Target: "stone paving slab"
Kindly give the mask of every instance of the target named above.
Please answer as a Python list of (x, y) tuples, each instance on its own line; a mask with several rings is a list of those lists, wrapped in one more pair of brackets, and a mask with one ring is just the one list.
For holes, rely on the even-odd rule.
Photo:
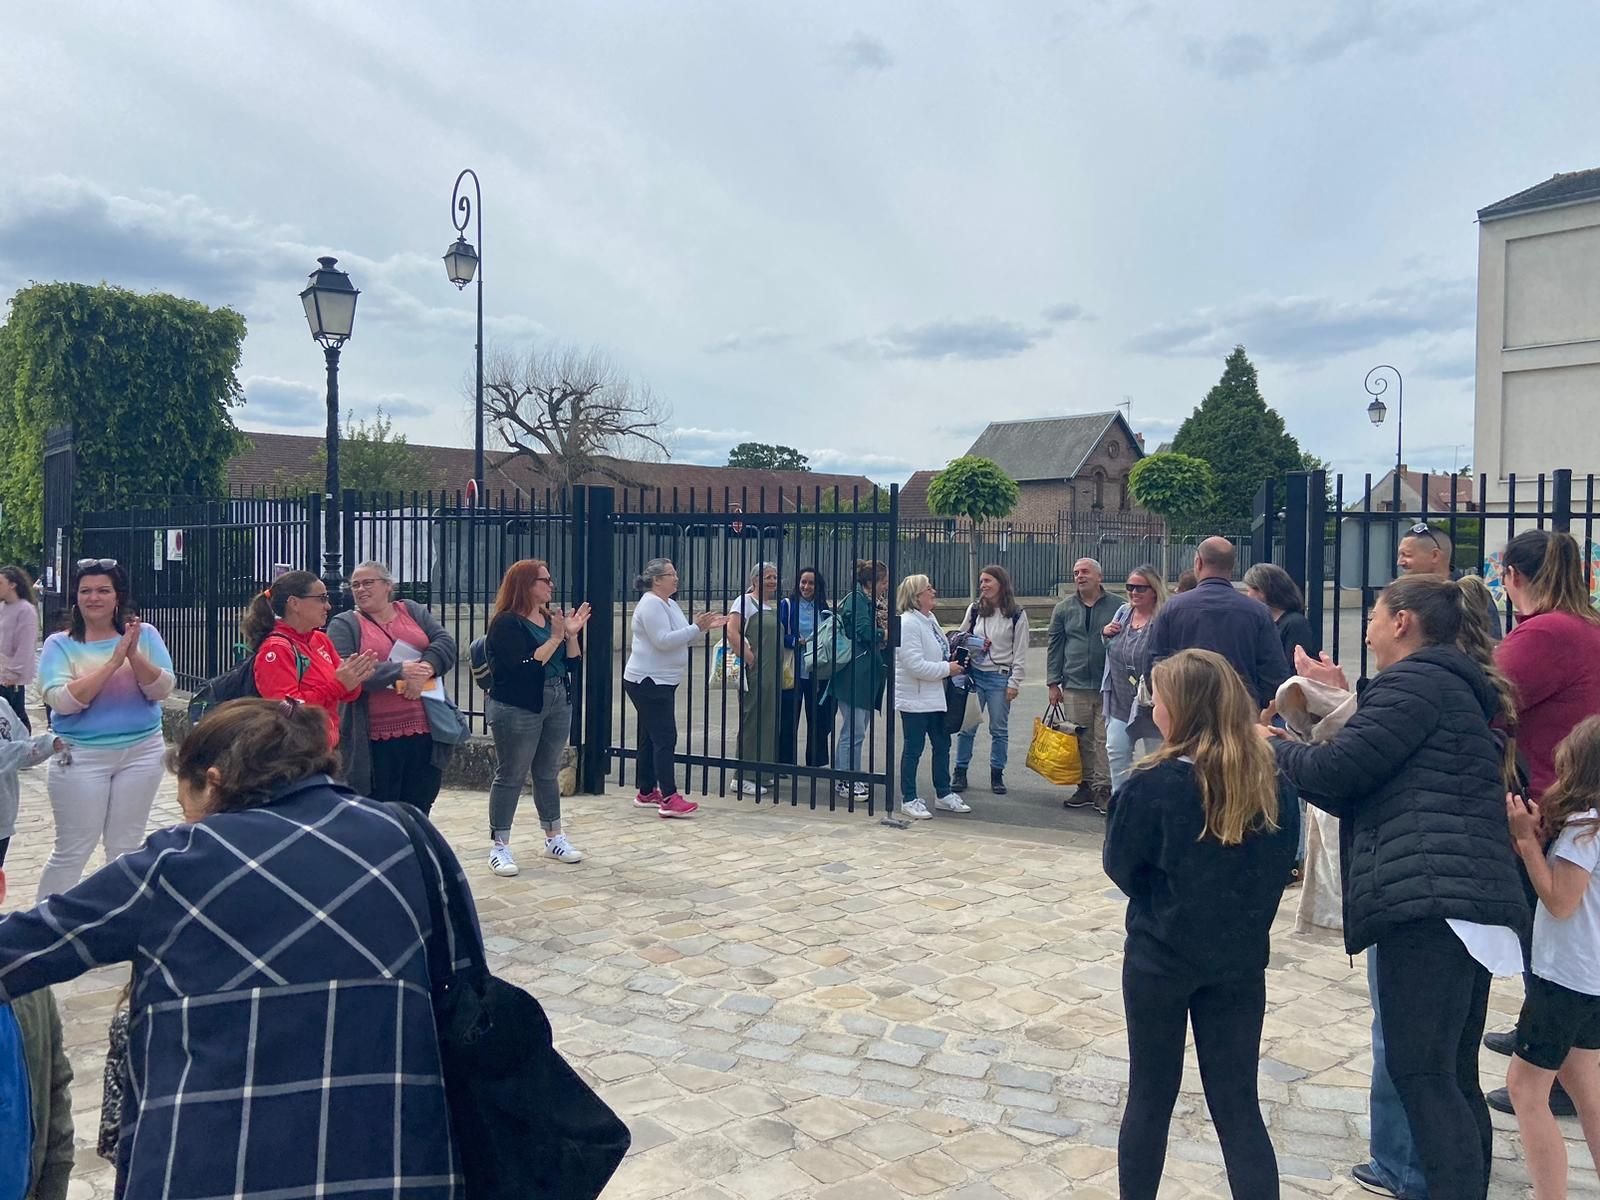
[[(589, 857), (576, 867), (534, 857), (534, 838), (519, 841), (521, 876), (501, 879), (486, 870), (485, 797), (460, 791), (442, 796), (434, 816), (466, 863), (495, 971), (535, 993), (549, 1012), (561, 1048), (631, 1125), (635, 1146), (605, 1196), (619, 1200), (864, 1200), (905, 1196), (957, 1200), (1020, 1200), (1063, 1195), (1099, 1200), (1116, 1196), (1114, 1144), (1128, 1066), (1119, 990), (1122, 900), (1100, 871), (1098, 836), (1048, 830), (1025, 842), (945, 814), (900, 832), (862, 814), (811, 813), (712, 799), (694, 821), (662, 821), (617, 795), (568, 799), (568, 833)], [(1262, 1098), (1289, 1198), (1364, 1196), (1345, 1172), (1364, 1155), (1370, 1018), (1363, 965), (1330, 941), (1296, 937), (1287, 905), (1276, 930), (1261, 1071)], [(79, 1151), (72, 1200), (111, 1196), (111, 1170), (93, 1155), (107, 1024), (127, 972), (102, 969), (58, 989), (72, 1061)], [(1174, 1117), (1163, 1200), (1229, 1195), (1192, 1057)], [(24, 774), (22, 815), (8, 862), (12, 909), (31, 898), (51, 837), (42, 770)], [(1496, 1114), (1495, 1200), (1527, 1194), (1514, 1122)], [(1576, 1123), (1567, 1122), (1575, 1195), (1600, 1196)], [(1491, 1006), (1503, 1021), (1518, 1010), (1520, 988), (1497, 983)], [(179, 818), (170, 783), (159, 798), (153, 824)], [(1501, 1081), (1505, 1060), (1484, 1055), (1485, 1086)]]

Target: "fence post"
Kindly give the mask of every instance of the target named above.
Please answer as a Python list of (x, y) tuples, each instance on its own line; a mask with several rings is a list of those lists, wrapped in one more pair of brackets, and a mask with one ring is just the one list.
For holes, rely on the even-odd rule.
[[(889, 716), (885, 726), (885, 791), (884, 812), (886, 817), (893, 816), (896, 807), (895, 702), (895, 672), (892, 666), (887, 672), (884, 712)], [(899, 578), (899, 484), (891, 484), (889, 492), (888, 537), (885, 566), (892, 586), (896, 585)], [(898, 615), (891, 612), (888, 624), (890, 663), (899, 644), (900, 622)], [(868, 809), (870, 816), (871, 810), (870, 795)]]
[(1319, 654), (1323, 647), (1324, 590), (1326, 579), (1327, 509), (1327, 476), (1325, 470), (1315, 470), (1308, 475), (1307, 533), (1305, 583), (1306, 616), (1313, 632), (1315, 649)]
[(583, 743), (580, 752), (581, 788), (589, 794), (601, 794), (605, 791), (609, 750), (612, 738), (612, 688), (615, 605), (615, 565), (613, 512), (614, 492), (611, 488), (587, 488), (585, 535), (583, 548), (585, 590), (582, 596), (591, 605), (584, 659)]
[(1284, 568), (1290, 575), (1303, 594), (1307, 583), (1308, 491), (1309, 475), (1302, 472), (1288, 474), (1286, 488), (1284, 525), (1285, 535)]
[(323, 524), (322, 517), (323, 497), (320, 493), (312, 492), (307, 494), (307, 562), (304, 568), (314, 574), (320, 574), (322, 558)]
[(205, 556), (204, 645), (204, 672), (207, 680), (221, 675), (222, 639), (219, 593), (222, 575), (219, 559), (223, 549), (224, 537), (219, 527), (228, 502), (206, 503), (207, 523), (200, 552)]
[(1254, 516), (1252, 528), (1252, 562), (1273, 562), (1277, 527), (1275, 481), (1269, 478), (1261, 484), (1254, 500)]
[[(346, 580), (358, 563), (366, 557), (358, 546), (356, 540), (357, 509), (361, 502), (361, 494), (351, 489), (342, 489), (341, 510), (341, 538), (342, 564)], [(348, 587), (341, 586), (341, 599), (335, 610), (353, 606), (353, 601), (349, 601)]]
[(1554, 472), (1552, 506), (1552, 526), (1555, 531), (1570, 533), (1572, 513), (1572, 469), (1559, 469)]

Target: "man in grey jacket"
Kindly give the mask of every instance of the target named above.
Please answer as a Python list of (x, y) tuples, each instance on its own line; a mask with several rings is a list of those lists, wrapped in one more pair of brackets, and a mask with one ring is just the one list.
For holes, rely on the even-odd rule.
[(1103, 814), (1108, 810), (1111, 786), (1101, 694), (1106, 658), (1104, 631), (1116, 615), (1120, 602), (1103, 588), (1103, 568), (1095, 559), (1085, 558), (1074, 563), (1074, 593), (1064, 598), (1053, 610), (1048, 632), (1046, 680), (1051, 704), (1063, 705), (1067, 719), (1085, 730), (1079, 741), (1085, 776), (1075, 794), (1063, 802), (1066, 807), (1093, 806)]

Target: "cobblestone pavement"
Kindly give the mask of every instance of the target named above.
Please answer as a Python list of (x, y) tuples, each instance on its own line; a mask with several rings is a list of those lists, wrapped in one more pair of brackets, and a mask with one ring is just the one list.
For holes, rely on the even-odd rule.
[[(1098, 834), (1042, 833), (1030, 841), (947, 814), (899, 832), (866, 817), (710, 801), (696, 821), (662, 821), (615, 796), (567, 800), (569, 835), (589, 856), (577, 867), (535, 858), (533, 838), (522, 839), (522, 875), (504, 880), (487, 873), (483, 796), (462, 792), (443, 795), (435, 816), (466, 862), (496, 971), (536, 993), (550, 1013), (561, 1046), (633, 1127), (634, 1149), (605, 1195), (616, 1200), (865, 1200), (901, 1196), (972, 1200), (1115, 1197), (1114, 1143), (1127, 1066), (1119, 988), (1122, 900), (1100, 872)], [(1275, 941), (1261, 1071), (1262, 1098), (1289, 1196), (1363, 1196), (1345, 1172), (1364, 1155), (1369, 1013), (1363, 964), (1334, 945), (1294, 936), (1287, 905)], [(74, 1068), (79, 1155), (72, 1200), (111, 1196), (111, 1173), (94, 1153), (106, 1027), (126, 973), (104, 969), (58, 989)], [(1173, 1127), (1163, 1198), (1229, 1195), (1191, 1057)], [(24, 773), (22, 817), (8, 863), (12, 908), (30, 899), (51, 838), (42, 770)], [(1497, 1115), (1494, 1198), (1524, 1196), (1526, 1180), (1511, 1119)], [(1571, 1142), (1576, 1195), (1599, 1195), (1586, 1149)], [(1497, 984), (1491, 1017), (1503, 1024), (1519, 1007), (1518, 988)], [(179, 818), (169, 783), (157, 804), (157, 823)], [(1485, 1084), (1500, 1082), (1505, 1060), (1484, 1056)]]

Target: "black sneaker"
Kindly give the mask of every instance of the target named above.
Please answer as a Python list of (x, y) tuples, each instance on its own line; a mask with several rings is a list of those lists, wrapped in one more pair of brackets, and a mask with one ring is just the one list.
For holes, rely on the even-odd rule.
[(1382, 1182), (1378, 1175), (1369, 1164), (1363, 1163), (1353, 1167), (1350, 1173), (1352, 1178), (1365, 1190), (1371, 1193), (1391, 1197), (1398, 1197), (1398, 1193)]
[(991, 791), (996, 795), (1006, 795), (1008, 790), (1005, 784), (1002, 771), (991, 769)]
[[(1558, 1117), (1576, 1117), (1576, 1109), (1570, 1097), (1558, 1082), (1553, 1085), (1550, 1096), (1550, 1107), (1553, 1114)], [(1500, 1112), (1514, 1115), (1514, 1109), (1507, 1088), (1498, 1088), (1487, 1094), (1486, 1099), (1489, 1107)]]
[(968, 787), (967, 768), (958, 766), (954, 770), (951, 781), (951, 791), (958, 793), (963, 791)]
[(1496, 1031), (1485, 1034), (1483, 1040), (1484, 1047), (1494, 1053), (1506, 1056), (1513, 1056), (1515, 1049), (1515, 1031)]
[(1086, 783), (1080, 785), (1076, 791), (1063, 800), (1063, 807), (1068, 808), (1079, 808), (1090, 807), (1094, 805), (1095, 799), (1092, 787)]

